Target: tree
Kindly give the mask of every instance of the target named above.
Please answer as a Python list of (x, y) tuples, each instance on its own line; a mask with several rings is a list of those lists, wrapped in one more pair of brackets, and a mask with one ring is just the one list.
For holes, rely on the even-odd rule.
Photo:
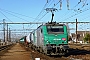
[(90, 34), (87, 33), (84, 38), (85, 43), (86, 42), (89, 42), (90, 44)]

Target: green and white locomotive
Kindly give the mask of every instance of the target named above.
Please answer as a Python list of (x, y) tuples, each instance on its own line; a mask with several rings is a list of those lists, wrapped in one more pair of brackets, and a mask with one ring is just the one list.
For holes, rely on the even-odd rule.
[(38, 28), (31, 33), (30, 34), (30, 38), (31, 46), (32, 48), (41, 52), (48, 55), (65, 55), (68, 51), (68, 47), (69, 49), (68, 44), (68, 37), (67, 26), (65, 24), (61, 24), (54, 22), (50, 23), (47, 23), (38, 27)]

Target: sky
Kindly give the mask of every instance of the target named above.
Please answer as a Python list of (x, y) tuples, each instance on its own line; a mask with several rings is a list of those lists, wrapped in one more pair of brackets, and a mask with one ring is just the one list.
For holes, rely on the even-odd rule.
[[(58, 11), (54, 12), (54, 21), (59, 22), (75, 22), (76, 18), (77, 18), (79, 22), (90, 22), (90, 16), (89, 11), (90, 13), (90, 0), (68, 0), (69, 1), (68, 4), (69, 2), (69, 7), (67, 7), (67, 0), (63, 0), (62, 1), (62, 6), (60, 10), (60, 3), (59, 1), (61, 0), (0, 0), (0, 22), (3, 22), (3, 19), (5, 19), (5, 22), (9, 22), (13, 23), (18, 22), (46, 22), (51, 21), (51, 12), (48, 12), (44, 9), (49, 8), (56, 8), (57, 10)], [(9, 28), (12, 29), (29, 29), (33, 28), (32, 29), (36, 28), (37, 25), (33, 24), (23, 25), (25, 24), (20, 25), (12, 24), (14, 25), (9, 25)], [(79, 24), (78, 30), (79, 29), (83, 30), (82, 27), (85, 27), (85, 28), (83, 29), (87, 29), (89, 27), (90, 28), (89, 26), (90, 24)], [(70, 24), (68, 25), (72, 28), (76, 26), (74, 24)], [(1, 23), (0, 27), (1, 31), (3, 29), (3, 25)], [(86, 27), (84, 26), (88, 26)]]

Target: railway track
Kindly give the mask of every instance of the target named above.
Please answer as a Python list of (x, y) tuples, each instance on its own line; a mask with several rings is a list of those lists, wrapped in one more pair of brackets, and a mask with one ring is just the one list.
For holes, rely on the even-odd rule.
[[(29, 48), (25, 48), (29, 51), (30, 51), (30, 58), (31, 56), (32, 60), (35, 60), (35, 58), (40, 58), (40, 60), (90, 60), (90, 48), (89, 50), (81, 49), (75, 48), (77, 49), (73, 49), (74, 47), (69, 49), (68, 55), (67, 53), (65, 56), (58, 56), (60, 55), (54, 56), (50, 56), (44, 55), (44, 54), (37, 51), (33, 50), (32, 49), (28, 47)], [(81, 45), (85, 47), (83, 48), (88, 47), (89, 47), (89, 46)], [(80, 45), (79, 44), (79, 46), (80, 46)]]
[(31, 52), (27, 51), (22, 47), (21, 47), (19, 43), (17, 43), (9, 49), (2, 52), (2, 55), (0, 52), (0, 60), (31, 60), (30, 53)]
[(12, 46), (13, 46), (13, 44), (9, 44), (11, 45), (0, 46), (0, 52), (2, 52), (2, 51), (6, 50)]
[[(65, 56), (60, 56), (60, 55), (54, 56), (54, 55), (53, 56), (48, 56), (43, 54), (43, 53), (41, 53), (30, 48), (30, 47), (24, 47), (28, 51), (28, 53), (24, 53), (24, 55), (26, 55), (26, 57), (27, 59), (30, 58), (30, 60), (35, 60), (35, 58), (40, 58), (40, 60), (90, 60), (90, 49), (89, 50), (73, 49), (73, 48), (71, 48), (69, 49), (69, 53), (66, 55)], [(22, 51), (22, 49), (21, 50), (15, 50), (16, 48), (14, 48), (14, 50), (12, 50), (13, 51), (15, 50), (15, 52), (21, 53), (19, 55), (22, 54), (21, 52), (24, 52), (24, 51)], [(31, 56), (27, 58), (27, 54), (28, 56)], [(19, 47), (16, 46), (19, 49)], [(10, 53), (11, 55), (13, 55)], [(23, 45), (22, 45), (23, 48)], [(24, 57), (25, 58), (25, 56)], [(11, 50), (10, 51), (11, 51)]]

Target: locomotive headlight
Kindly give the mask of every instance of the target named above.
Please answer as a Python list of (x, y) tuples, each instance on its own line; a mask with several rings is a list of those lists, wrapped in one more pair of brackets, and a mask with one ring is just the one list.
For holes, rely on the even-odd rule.
[(47, 42), (49, 42), (48, 39)]
[(50, 44), (50, 41), (47, 40), (46, 42)]

